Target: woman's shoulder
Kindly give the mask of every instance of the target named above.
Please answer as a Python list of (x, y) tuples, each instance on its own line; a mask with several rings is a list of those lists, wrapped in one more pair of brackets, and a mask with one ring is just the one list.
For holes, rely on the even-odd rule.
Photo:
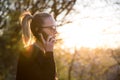
[(43, 55), (44, 53), (38, 48), (40, 47), (38, 47), (34, 44), (33, 44), (29, 46), (25, 48), (26, 49), (22, 52), (22, 56), (26, 57), (27, 58), (34, 57), (36, 55)]
[(20, 54), (20, 56), (22, 56), (26, 58), (28, 58), (33, 54), (35, 47), (34, 45), (32, 45), (25, 47), (25, 48)]

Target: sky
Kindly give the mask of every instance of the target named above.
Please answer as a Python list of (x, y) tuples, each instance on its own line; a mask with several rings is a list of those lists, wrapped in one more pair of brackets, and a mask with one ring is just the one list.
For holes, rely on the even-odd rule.
[[(95, 47), (110, 48), (115, 48), (120, 47), (120, 4), (118, 6), (118, 4), (120, 1), (120, 0), (77, 0), (77, 1), (74, 7), (74, 11), (70, 11), (72, 12), (67, 16), (66, 15), (66, 19), (72, 21), (72, 23), (66, 24), (59, 28), (58, 29), (59, 34), (60, 32), (59, 38), (62, 38), (64, 42), (63, 47), (73, 48), (74, 47), (80, 48), (80, 47), (97, 48)], [(117, 4), (115, 4), (116, 2)]]

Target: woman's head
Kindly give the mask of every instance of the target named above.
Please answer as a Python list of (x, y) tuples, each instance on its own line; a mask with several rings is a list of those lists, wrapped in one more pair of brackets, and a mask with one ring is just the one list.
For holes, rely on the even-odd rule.
[(33, 17), (30, 13), (30, 12), (27, 11), (23, 13), (22, 14), (20, 18), (21, 22), (20, 20), (21, 24), (23, 33), (23, 39), (26, 46), (29, 46), (30, 45), (32, 40), (32, 36), (33, 36), (37, 39), (39, 39), (40, 35), (38, 34), (42, 33), (45, 40), (46, 40), (49, 35), (53, 36), (54, 38), (56, 33), (57, 33), (56, 30), (56, 24), (54, 19), (50, 14), (46, 13), (40, 13), (40, 12), (33, 15)]
[(49, 29), (55, 27), (56, 25), (55, 21), (51, 15), (47, 13), (38, 13), (34, 15), (31, 23), (31, 30), (33, 34), (36, 38), (39, 38), (39, 34), (42, 33), (44, 38), (46, 39), (48, 37), (46, 36), (53, 35), (52, 31), (51, 33)]

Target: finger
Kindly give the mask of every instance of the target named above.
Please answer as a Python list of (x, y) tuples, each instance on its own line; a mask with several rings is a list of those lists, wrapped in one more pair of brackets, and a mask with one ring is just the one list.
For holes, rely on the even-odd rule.
[(42, 34), (40, 32), (40, 36), (43, 43), (47, 42), (44, 40), (46, 39), (44, 39)]
[(47, 41), (48, 43), (52, 38), (52, 36), (48, 36)]
[(53, 37), (50, 41), (50, 42), (54, 43), (56, 41)]

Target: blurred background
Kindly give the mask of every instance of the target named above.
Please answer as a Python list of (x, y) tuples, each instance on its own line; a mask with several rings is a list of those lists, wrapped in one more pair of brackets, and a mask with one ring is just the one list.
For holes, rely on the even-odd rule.
[(54, 53), (57, 70), (57, 76), (59, 80), (120, 80), (120, 0), (0, 0), (0, 80), (15, 80), (16, 70), (17, 61), (18, 57), (21, 52), (25, 51), (25, 48), (23, 46), (21, 36), (21, 28), (19, 24), (19, 19), (20, 13), (24, 11), (25, 10), (30, 10), (33, 15), (36, 11), (40, 11), (47, 12), (53, 15), (56, 20), (58, 25), (57, 29), (59, 33), (57, 37), (58, 41), (55, 45), (55, 55)]

